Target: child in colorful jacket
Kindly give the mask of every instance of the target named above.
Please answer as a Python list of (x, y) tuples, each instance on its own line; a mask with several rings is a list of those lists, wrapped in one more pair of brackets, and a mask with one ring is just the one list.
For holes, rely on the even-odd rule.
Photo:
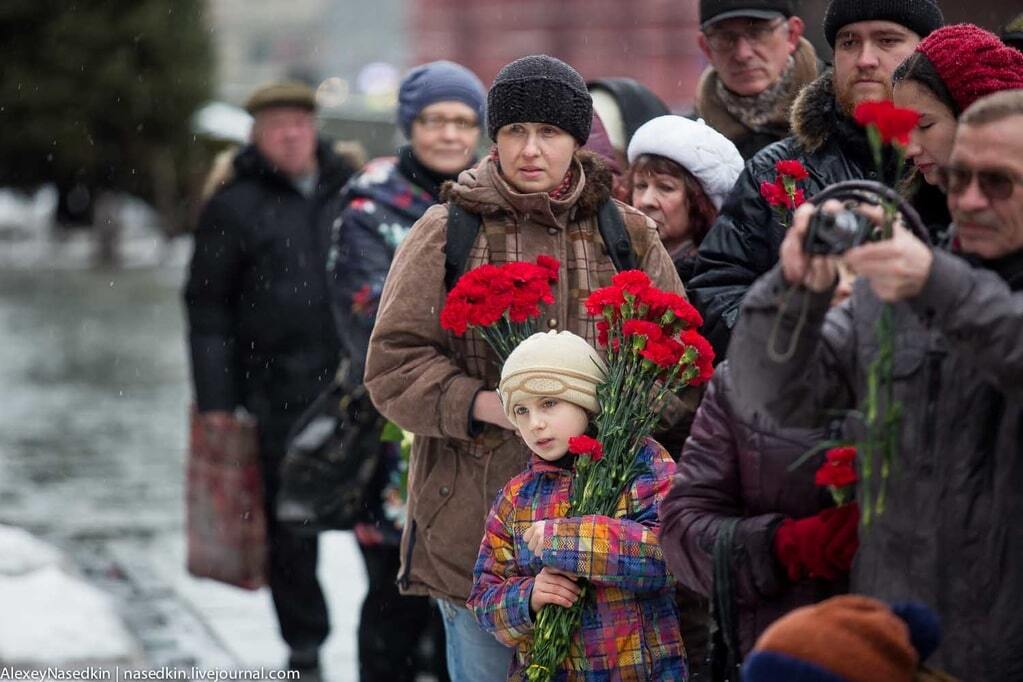
[(490, 511), (474, 572), (474, 584), (467, 603), (483, 629), (517, 650), (508, 679), (523, 681), (529, 660), (536, 613), (547, 604), (568, 608), (579, 598), (581, 578), (592, 587), (568, 655), (553, 678), (557, 680), (687, 680), (687, 665), (674, 598), (674, 581), (668, 572), (658, 540), (658, 506), (669, 490), (675, 465), (665, 449), (649, 438), (637, 455), (648, 467), (622, 495), (614, 517), (599, 516), (567, 517), (575, 456), (568, 452), (568, 439), (588, 432), (591, 417), (598, 409), (596, 390), (606, 371), (599, 354), (580, 337), (565, 331), (533, 335), (512, 352), (502, 368), (499, 393), (508, 416), (533, 454), (527, 469), (506, 484)]

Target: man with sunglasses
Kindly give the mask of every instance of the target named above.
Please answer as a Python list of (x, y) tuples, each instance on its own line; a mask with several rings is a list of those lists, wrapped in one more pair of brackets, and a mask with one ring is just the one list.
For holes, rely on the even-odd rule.
[(791, 0), (701, 0), (699, 47), (711, 64), (701, 77), (696, 94), (696, 113), (735, 144), (744, 158), (749, 158), (762, 148), (787, 136), (790, 130), (789, 111), (800, 89), (817, 77), (820, 65), (813, 46), (802, 37), (804, 28), (803, 20), (793, 14)]
[(834, 49), (834, 67), (801, 90), (791, 110), (792, 135), (761, 150), (748, 162), (709, 233), (700, 245), (695, 273), (687, 285), (687, 293), (705, 318), (703, 332), (713, 345), (718, 358), (724, 359), (742, 298), (754, 280), (773, 266), (786, 230), (760, 192), (761, 184), (774, 182), (777, 175), (774, 165), (781, 160), (797, 159), (806, 167), (810, 176), (798, 184), (808, 198), (835, 182), (863, 178), (878, 179), (865, 131), (851, 119), (855, 106), (864, 101), (891, 100), (892, 92), (891, 76), (899, 64), (912, 54), (921, 39), (943, 24), (942, 13), (935, 0), (831, 0), (825, 15), (825, 36)]
[[(861, 544), (852, 573), (852, 590), (889, 601), (922, 601), (935, 610), (942, 622), (943, 640), (933, 664), (964, 680), (1023, 680), (1023, 526), (1018, 522), (1023, 511), (1023, 136), (1023, 89), (996, 93), (975, 102), (961, 117), (949, 166), (943, 170), (958, 240), (958, 254), (930, 248), (898, 223), (892, 239), (852, 248), (843, 256), (809, 256), (802, 247), (813, 206), (800, 207), (781, 247), (780, 263), (752, 287), (743, 304), (730, 359), (742, 412), (766, 411), (794, 426), (824, 423), (837, 411), (863, 408), (868, 393), (867, 369), (878, 354), (876, 323), (885, 302), (894, 303), (894, 397), (902, 406), (896, 459), (886, 481), (886, 506), (859, 535)], [(860, 275), (850, 302), (828, 313), (839, 257)], [(774, 346), (795, 349), (789, 358), (770, 358), (765, 346), (773, 328), (781, 330)], [(848, 419), (849, 439), (862, 441), (866, 434), (860, 419)], [(881, 209), (861, 210), (879, 224)], [(780, 305), (793, 286), (795, 305)], [(877, 478), (858, 484), (871, 486), (876, 498)]]

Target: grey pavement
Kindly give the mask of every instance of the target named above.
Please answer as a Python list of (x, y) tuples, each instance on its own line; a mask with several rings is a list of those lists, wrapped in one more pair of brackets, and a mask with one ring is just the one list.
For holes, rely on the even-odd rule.
[[(183, 317), (178, 294), (183, 273), (179, 267), (109, 271), (86, 269), (0, 269), (0, 429), (0, 523), (23, 527), (66, 551), (89, 581), (114, 597), (129, 629), (139, 642), (147, 666), (190, 666), (244, 669), (281, 666), (285, 659), (267, 589), (250, 592), (191, 577), (184, 571), (183, 488), (186, 420), (189, 398)], [(320, 571), (328, 597), (333, 633), (323, 649), (324, 678), (330, 682), (356, 680), (355, 629), (366, 580), (354, 540), (348, 532), (324, 535)]]

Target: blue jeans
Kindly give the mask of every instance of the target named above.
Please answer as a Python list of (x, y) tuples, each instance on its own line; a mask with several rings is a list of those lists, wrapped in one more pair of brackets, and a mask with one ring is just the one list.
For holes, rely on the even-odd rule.
[(503, 682), (507, 680), (515, 650), (505, 646), (491, 635), (480, 628), (472, 614), (465, 607), (440, 598), (438, 603), (443, 619), (446, 637), (446, 653), (449, 676), (452, 682)]

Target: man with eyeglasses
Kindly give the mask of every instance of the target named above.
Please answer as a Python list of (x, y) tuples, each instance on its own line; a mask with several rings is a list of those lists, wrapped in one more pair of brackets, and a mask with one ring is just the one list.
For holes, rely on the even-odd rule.
[(808, 198), (828, 185), (850, 179), (877, 178), (866, 132), (852, 120), (852, 112), (859, 102), (892, 99), (892, 73), (926, 35), (943, 24), (942, 14), (934, 0), (831, 0), (825, 15), (825, 36), (834, 49), (834, 67), (802, 90), (791, 109), (792, 135), (759, 151), (746, 165), (716, 221), (700, 246), (696, 271), (686, 290), (705, 318), (703, 331), (723, 360), (742, 297), (755, 279), (774, 265), (785, 230), (760, 192), (761, 183), (776, 181), (775, 163), (792, 158), (803, 163), (810, 175), (798, 184)]
[(749, 158), (762, 148), (787, 136), (790, 130), (789, 115), (792, 104), (801, 88), (816, 78), (821, 65), (811, 44), (803, 38), (804, 25), (802, 19), (793, 15), (791, 0), (701, 0), (699, 46), (711, 64), (701, 77), (696, 93), (696, 114), (734, 143), (744, 158)]
[[(868, 391), (867, 368), (878, 354), (875, 324), (886, 301), (894, 304), (894, 397), (902, 406), (897, 457), (887, 480), (886, 507), (862, 532), (851, 584), (853, 591), (895, 602), (920, 600), (932, 608), (942, 620), (943, 642), (932, 662), (957, 678), (976, 680), (1023, 680), (1023, 526), (1019, 522), (1023, 508), (1023, 136), (1023, 90), (997, 92), (973, 103), (961, 116), (949, 166), (942, 171), (958, 239), (958, 254), (931, 248), (898, 223), (893, 238), (850, 249), (844, 256), (809, 256), (802, 247), (812, 207), (800, 208), (781, 248), (780, 264), (756, 283), (744, 300), (729, 359), (744, 412), (763, 410), (794, 424), (824, 423), (835, 411), (862, 408)], [(850, 303), (827, 312), (840, 257), (860, 276)], [(797, 349), (788, 360), (768, 359), (765, 342), (780, 315), (778, 346)], [(790, 287), (796, 287), (795, 300), (807, 301), (782, 312), (780, 302)], [(850, 418), (851, 441), (865, 437), (863, 424)], [(862, 210), (879, 224), (881, 210)]]

